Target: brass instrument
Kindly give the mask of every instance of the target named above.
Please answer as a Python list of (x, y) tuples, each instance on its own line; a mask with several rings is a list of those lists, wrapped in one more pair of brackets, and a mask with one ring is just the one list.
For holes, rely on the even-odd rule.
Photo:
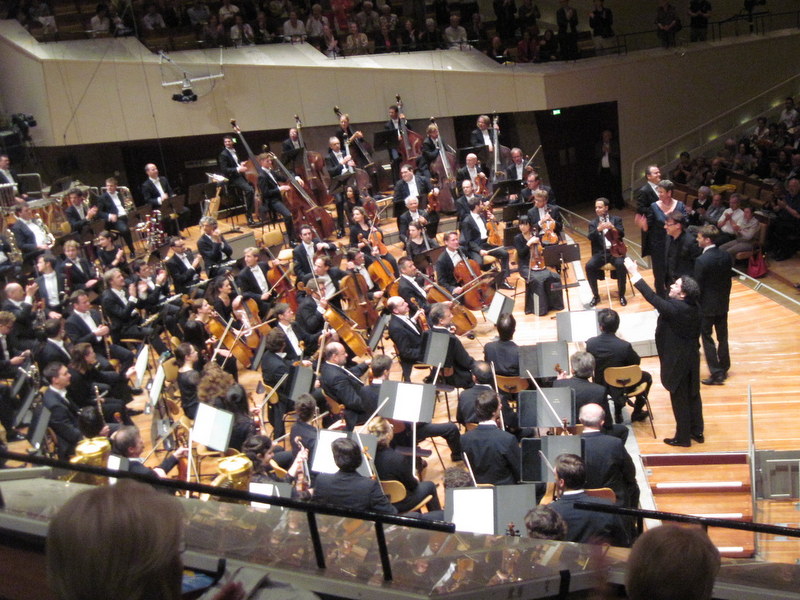
[[(111, 453), (111, 445), (109, 440), (104, 437), (96, 437), (94, 438), (84, 439), (77, 443), (75, 456), (70, 459), (71, 464), (79, 464), (103, 467), (107, 465), (108, 458)], [(107, 481), (106, 477), (77, 472), (72, 472), (65, 477), (65, 481), (71, 481), (95, 485), (104, 485)]]
[(129, 214), (135, 211), (136, 208), (129, 188), (122, 186), (118, 186), (119, 195), (122, 200), (123, 206), (127, 214)]
[(110, 345), (111, 345), (110, 337), (111, 335), (111, 329), (110, 325), (107, 320), (102, 305), (98, 305), (98, 310), (102, 321), (102, 325), (109, 327), (109, 332), (107, 335), (103, 336), (103, 340), (105, 348), (106, 356), (110, 361), (112, 357)]
[[(253, 462), (245, 455), (240, 453), (220, 459), (217, 466), (218, 470), (218, 474), (210, 485), (228, 489), (248, 490), (253, 470)], [(200, 499), (206, 501), (210, 499), (210, 495), (204, 493)], [(214, 498), (219, 501), (231, 502), (231, 500), (220, 498)]]
[(21, 263), (23, 259), (23, 255), (16, 242), (16, 238), (14, 233), (12, 229), (8, 228), (6, 233), (8, 242), (11, 248), (10, 252), (8, 253), (8, 257), (11, 262)]
[(167, 242), (167, 237), (163, 229), (161, 211), (155, 210), (147, 217), (147, 242), (148, 248), (152, 251), (154, 251)]
[(50, 231), (42, 219), (38, 215), (32, 221), (45, 233), (46, 244), (51, 247), (55, 242), (55, 237)]

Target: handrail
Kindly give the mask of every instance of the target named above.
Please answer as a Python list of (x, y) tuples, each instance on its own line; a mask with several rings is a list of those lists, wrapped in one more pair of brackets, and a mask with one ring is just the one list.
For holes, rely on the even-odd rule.
[(800, 529), (762, 523), (752, 523), (709, 517), (696, 516), (669, 512), (621, 507), (611, 504), (603, 504), (591, 502), (574, 502), (577, 509), (636, 517), (640, 524), (645, 518), (663, 521), (672, 521), (700, 525), (706, 530), (710, 527), (716, 527), (741, 530), (774, 535), (784, 535), (792, 537), (800, 537)]
[(383, 525), (396, 525), (420, 529), (450, 533), (455, 532), (455, 525), (451, 523), (424, 520), (406, 516), (394, 515), (336, 507), (330, 505), (260, 494), (196, 483), (157, 478), (150, 476), (89, 465), (75, 464), (65, 461), (45, 457), (12, 452), (0, 449), (0, 458), (61, 469), (120, 479), (125, 478), (173, 490), (197, 492), (247, 502), (259, 502), (305, 512), (308, 518), (310, 535), (318, 568), (325, 569), (325, 558), (316, 520), (316, 514), (356, 519), (374, 522), (378, 547), (385, 581), (389, 581), (393, 579), (387, 545), (383, 529)]

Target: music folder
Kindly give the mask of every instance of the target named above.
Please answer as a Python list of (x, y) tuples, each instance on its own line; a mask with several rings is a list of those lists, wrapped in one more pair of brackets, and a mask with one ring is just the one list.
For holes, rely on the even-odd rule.
[[(575, 425), (576, 417), (575, 393), (571, 387), (555, 387), (538, 390), (526, 390), (519, 392), (517, 407), (520, 427), (562, 427), (564, 418), (569, 426)], [(554, 409), (558, 417), (552, 413)]]
[(555, 474), (541, 458), (539, 451), (543, 453), (549, 462), (554, 465), (559, 455), (564, 454), (573, 454), (584, 457), (582, 436), (568, 435), (566, 436), (544, 436), (540, 438), (524, 438), (521, 442), (521, 452), (522, 456), (521, 469), (521, 481), (526, 482), (555, 482)]
[(295, 365), (292, 369), (289, 385), (289, 391), (288, 396), (292, 401), (296, 401), (301, 394), (310, 394), (313, 387), (315, 377), (313, 368), (301, 365)]
[(591, 337), (599, 335), (599, 328), (597, 318), (597, 312), (594, 308), (589, 310), (573, 311), (560, 312), (556, 314), (557, 336), (557, 340), (568, 342), (582, 342)]
[(381, 417), (414, 423), (420, 422), (431, 423), (434, 414), (436, 390), (435, 385), (429, 384), (417, 384), (386, 380), (381, 383), (379, 394), (379, 404), (388, 398), (378, 413)]
[(383, 150), (397, 149), (399, 144), (398, 135), (398, 130), (394, 129), (388, 130), (382, 130), (376, 131), (373, 135), (373, 141), (372, 145), (374, 151)]
[(228, 411), (215, 408), (210, 405), (201, 402), (198, 406), (198, 410), (192, 427), (191, 436), (192, 441), (196, 442), (218, 451), (223, 452), (227, 451), (233, 427), (234, 414)]
[(427, 339), (422, 362), (435, 368), (440, 366), (444, 367), (448, 354), (450, 341), (450, 337), (447, 333), (429, 330), (427, 333)]
[(518, 528), (524, 527), (524, 518), (528, 511), (536, 505), (536, 484), (517, 484), (488, 487), (448, 488), (445, 492), (445, 520), (455, 524), (457, 532), (478, 533), (492, 535), (504, 535), (512, 522)]
[(514, 305), (514, 299), (497, 292), (493, 297), (492, 301), (486, 313), (487, 320), (494, 324), (496, 324), (502, 314), (508, 314), (513, 313)]
[(557, 376), (556, 366), (563, 369), (569, 368), (569, 354), (567, 341), (552, 341), (548, 342), (541, 342), (535, 345), (519, 346), (519, 371), (521, 375), (537, 378), (552, 378)]
[[(370, 434), (322, 429), (318, 431), (318, 436), (310, 466), (311, 470), (315, 472), (333, 474), (339, 470), (333, 459), (332, 442), (340, 438), (349, 438), (356, 442), (361, 448), (365, 448), (370, 456), (374, 458), (377, 447), (377, 437)], [(356, 472), (365, 477), (371, 477), (370, 469), (365, 456)]]

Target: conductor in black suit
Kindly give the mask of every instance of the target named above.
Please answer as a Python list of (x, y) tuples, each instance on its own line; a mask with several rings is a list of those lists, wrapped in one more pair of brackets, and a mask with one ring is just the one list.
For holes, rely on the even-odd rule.
[(229, 180), (228, 184), (240, 191), (244, 197), (246, 207), (247, 223), (250, 226), (254, 225), (253, 215), (254, 205), (254, 190), (244, 175), (247, 169), (236, 153), (234, 137), (230, 135), (226, 135), (223, 139), (224, 147), (218, 158), (218, 163), (223, 175)]
[(498, 397), (492, 390), (478, 395), (475, 405), (475, 413), (479, 426), (462, 436), (462, 450), (468, 457), (477, 483), (499, 485), (516, 484), (520, 478), (520, 451), (516, 437), (510, 433), (501, 430), (497, 423), (500, 409)]
[(591, 243), (592, 256), (586, 264), (586, 276), (593, 294), (590, 306), (596, 306), (600, 301), (597, 282), (603, 266), (610, 263), (614, 265), (617, 283), (620, 306), (627, 306), (627, 301), (625, 297), (627, 278), (627, 272), (624, 266), (624, 257), (612, 255), (612, 244), (609, 238), (616, 235), (621, 240), (624, 236), (624, 226), (621, 217), (609, 215), (609, 200), (603, 197), (595, 200), (595, 212), (597, 216), (589, 223), (588, 236)]
[(367, 510), (389, 514), (397, 514), (397, 510), (389, 501), (377, 480), (364, 477), (356, 472), (362, 461), (362, 455), (361, 450), (357, 443), (347, 438), (338, 438), (331, 444), (334, 461), (339, 470), (333, 474), (320, 473), (315, 479), (313, 500), (320, 503), (357, 510)]
[(689, 447), (692, 440), (698, 443), (704, 443), (702, 404), (700, 393), (699, 358), (699, 342), (701, 323), (699, 306), (700, 292), (696, 281), (690, 277), (681, 277), (670, 286), (668, 299), (660, 298), (642, 279), (635, 262), (627, 257), (625, 263), (634, 284), (659, 313), (655, 336), (656, 345), (660, 361), (662, 385), (669, 391), (676, 424), (676, 431), (674, 437), (663, 439), (667, 445)]
[[(718, 229), (712, 225), (706, 225), (699, 230), (696, 240), (703, 253), (695, 261), (694, 277), (700, 288), (701, 332), (703, 350), (710, 372), (710, 377), (701, 381), (707, 385), (721, 385), (726, 379), (730, 364), (730, 356), (728, 346), (728, 328), (727, 319), (730, 301), (732, 256), (716, 246), (715, 242)], [(713, 340), (712, 332), (716, 333), (717, 343)]]

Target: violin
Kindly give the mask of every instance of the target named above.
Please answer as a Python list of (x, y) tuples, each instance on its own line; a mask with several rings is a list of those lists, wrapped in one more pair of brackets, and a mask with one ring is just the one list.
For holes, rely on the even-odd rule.
[(541, 227), (539, 236), (542, 242), (548, 244), (557, 244), (559, 241), (558, 235), (555, 231), (556, 223), (554, 219), (546, 219)]
[(419, 306), (417, 299), (412, 297), (411, 299), (411, 303), (417, 310), (414, 316), (416, 320), (421, 332), (429, 331), (430, 327), (424, 312)]
[(624, 258), (627, 254), (627, 247), (619, 230), (612, 226), (610, 229), (606, 230), (605, 235), (606, 239), (610, 242), (610, 253), (612, 257), (619, 258)]

